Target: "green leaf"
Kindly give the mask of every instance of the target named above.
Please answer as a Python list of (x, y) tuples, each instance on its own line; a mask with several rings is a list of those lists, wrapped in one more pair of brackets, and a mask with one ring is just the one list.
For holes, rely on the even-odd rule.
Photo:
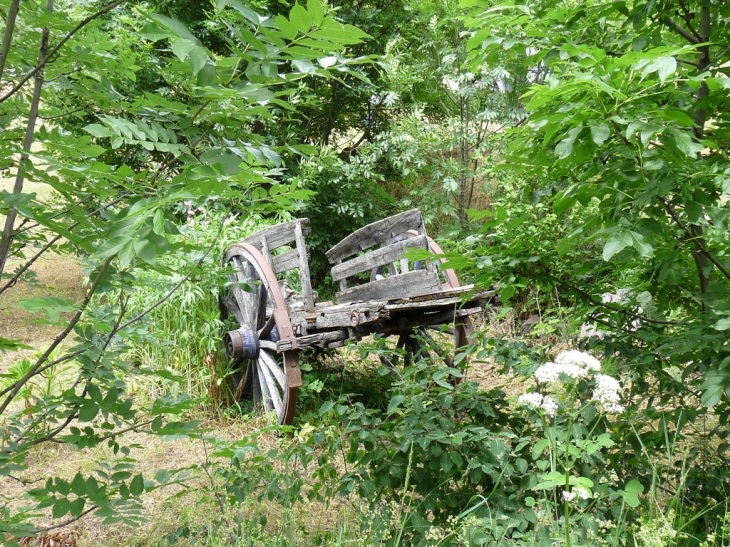
[(70, 501), (70, 505), (69, 509), (72, 517), (79, 517), (83, 512), (85, 506), (86, 500), (83, 498), (78, 498), (71, 502)]
[(174, 53), (179, 60), (184, 62), (187, 58), (190, 53), (196, 46), (194, 42), (187, 39), (180, 38), (173, 40), (170, 46), (171, 51)]
[(559, 142), (555, 148), (555, 155), (560, 159), (564, 159), (568, 157), (572, 154), (574, 139), (567, 138)]
[(634, 231), (630, 231), (632, 242), (633, 247), (639, 254), (643, 258), (649, 258), (653, 256), (654, 250), (653, 246), (645, 240), (642, 234)]
[(80, 473), (77, 473), (71, 483), (71, 491), (78, 496), (82, 496), (86, 494), (86, 481)]
[(98, 138), (110, 137), (113, 133), (110, 129), (102, 125), (98, 124), (91, 124), (84, 127), (83, 130)]
[(627, 247), (630, 247), (634, 245), (634, 240), (630, 232), (625, 231), (615, 232), (604, 246), (602, 257), (604, 261), (609, 261), (615, 255)]
[(45, 312), (51, 321), (55, 322), (59, 320), (60, 313), (64, 313), (76, 311), (76, 307), (71, 300), (53, 297), (40, 297), (36, 298), (18, 301), (18, 307), (24, 310), (32, 313)]
[(600, 146), (609, 138), (610, 134), (610, 130), (609, 126), (605, 123), (601, 123), (597, 125), (591, 126), (591, 133), (592, 139), (596, 145)]
[(149, 23), (142, 28), (142, 29), (138, 31), (138, 35), (146, 39), (154, 42), (156, 41), (175, 37), (175, 34), (161, 27), (155, 23)]
[(713, 326), (714, 329), (719, 331), (723, 331), (729, 329), (730, 329), (730, 317), (724, 317), (716, 322)]
[(319, 26), (323, 19), (324, 13), (323, 6), (320, 0), (307, 0), (307, 10), (311, 18), (314, 25)]
[(13, 340), (2, 337), (0, 337), (0, 351), (4, 352), (9, 351), (16, 351), (20, 349), (33, 349), (32, 347), (22, 343), (20, 340)]
[(388, 414), (392, 413), (405, 399), (405, 396), (401, 395), (395, 395), (391, 400), (388, 406), (387, 411)]
[(177, 20), (166, 16), (154, 13), (147, 13), (148, 17), (170, 31), (175, 35), (179, 37), (184, 38), (193, 42), (197, 45), (200, 45), (200, 41), (196, 38), (184, 24)]
[(190, 65), (193, 71), (193, 75), (197, 75), (206, 65), (210, 60), (206, 50), (202, 47), (195, 47), (190, 51), (189, 58)]
[(306, 34), (312, 29), (312, 19), (309, 13), (303, 7), (296, 3), (290, 11), (289, 20), (298, 30), (304, 34)]
[(668, 56), (664, 57), (661, 57), (648, 64), (644, 70), (642, 76), (652, 72), (657, 72), (659, 79), (663, 83), (676, 72), (677, 66), (676, 58), (672, 56)]
[(71, 509), (71, 505), (68, 499), (62, 498), (55, 501), (53, 505), (52, 514), (54, 519), (59, 519), (69, 513)]
[(274, 21), (284, 35), (288, 40), (292, 40), (297, 37), (298, 33), (297, 27), (291, 23), (290, 23), (288, 19), (282, 15), (277, 15), (274, 20)]
[(78, 420), (81, 422), (90, 422), (95, 418), (98, 413), (99, 408), (98, 404), (91, 400), (86, 400), (78, 410)]
[(144, 482), (142, 474), (137, 474), (132, 480), (129, 485), (129, 490), (133, 496), (139, 496), (143, 493), (144, 489)]
[(701, 402), (705, 407), (710, 408), (719, 403), (723, 396), (725, 389), (730, 383), (730, 373), (726, 371), (710, 369), (706, 374), (705, 379), (701, 386), (702, 391)]

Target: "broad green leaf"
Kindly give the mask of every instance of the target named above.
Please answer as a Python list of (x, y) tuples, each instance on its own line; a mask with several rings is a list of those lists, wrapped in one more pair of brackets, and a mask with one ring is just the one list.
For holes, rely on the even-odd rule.
[(307, 10), (311, 18), (314, 25), (319, 26), (323, 20), (324, 12), (323, 6), (321, 0), (307, 0)]
[(389, 414), (393, 412), (405, 399), (405, 396), (401, 395), (396, 395), (394, 396), (393, 396), (388, 406), (387, 413)]
[(66, 498), (60, 498), (62, 499), (57, 499), (53, 505), (52, 513), (53, 519), (59, 519), (69, 513), (71, 509), (70, 501)]
[(716, 330), (720, 331), (724, 331), (730, 329), (730, 317), (724, 317), (715, 323), (714, 322), (713, 328)]
[(277, 15), (275, 19), (276, 24), (283, 34), (288, 40), (292, 40), (298, 36), (298, 30), (296, 26), (289, 22), (287, 18), (282, 15)]
[(654, 249), (652, 245), (646, 241), (642, 234), (634, 231), (630, 231), (632, 242), (633, 247), (639, 254), (643, 258), (648, 258), (652, 257), (654, 253)]
[(202, 47), (194, 47), (189, 54), (189, 61), (194, 75), (197, 75), (205, 66), (210, 60), (208, 55), (206, 49)]
[(155, 23), (149, 23), (142, 28), (142, 29), (138, 31), (138, 35), (146, 39), (154, 42), (155, 41), (171, 38), (174, 38), (176, 35), (168, 30), (163, 28)]
[(296, 2), (290, 12), (289, 20), (298, 30), (304, 34), (306, 34), (312, 29), (312, 18), (305, 8), (304, 8)]
[(54, 297), (39, 297), (37, 298), (22, 300), (18, 302), (18, 307), (32, 313), (45, 312), (52, 322), (59, 321), (60, 313), (75, 312), (77, 308), (71, 300)]
[(93, 420), (98, 414), (99, 406), (94, 401), (90, 400), (86, 400), (78, 410), (78, 420), (81, 422), (89, 422)]
[(133, 496), (139, 496), (143, 493), (144, 489), (144, 482), (142, 474), (137, 474), (132, 480), (129, 485), (129, 490)]
[(609, 126), (605, 123), (599, 123), (601, 124), (591, 126), (591, 133), (592, 139), (596, 145), (600, 146), (609, 138), (610, 134), (610, 130)]
[(113, 134), (111, 130), (103, 125), (97, 124), (91, 124), (84, 127), (83, 129), (92, 135), (99, 138), (109, 137)]
[(624, 231), (620, 231), (615, 233), (614, 233), (604, 246), (602, 257), (604, 261), (609, 261), (615, 255), (627, 247), (630, 247), (634, 245), (634, 240), (630, 232)]
[(555, 155), (560, 159), (564, 159), (568, 157), (572, 154), (573, 150), (573, 139), (568, 138), (559, 142), (555, 148)]
[(177, 36), (191, 41), (200, 46), (200, 41), (196, 38), (184, 24), (177, 20), (157, 13), (147, 13), (148, 17), (163, 27), (169, 30)]
[(672, 137), (678, 149), (688, 157), (694, 157), (702, 151), (703, 146), (696, 142), (694, 140), (690, 132), (680, 131), (670, 126), (667, 131)]
[(711, 408), (720, 402), (727, 387), (730, 386), (730, 375), (727, 370), (720, 371), (711, 369), (707, 373), (704, 381), (701, 386), (702, 391), (701, 402), (706, 408)]
[(182, 38), (177, 38), (170, 43), (170, 48), (172, 51), (180, 61), (185, 61), (190, 53), (197, 45), (191, 40)]

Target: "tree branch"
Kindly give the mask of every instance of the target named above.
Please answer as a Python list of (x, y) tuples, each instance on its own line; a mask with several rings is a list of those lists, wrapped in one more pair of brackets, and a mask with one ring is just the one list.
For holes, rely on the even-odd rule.
[(46, 58), (40, 61), (37, 66), (28, 73), (6, 94), (0, 98), (0, 104), (5, 101), (19, 91), (25, 83), (39, 71), (44, 68), (47, 63), (52, 59), (65, 44), (69, 40), (79, 31), (90, 22), (112, 10), (118, 6), (126, 2), (128, 0), (117, 0), (93, 14), (85, 18), (80, 22), (50, 51)]
[(698, 251), (714, 264), (727, 279), (730, 279), (730, 272), (725, 268), (723, 264), (718, 261), (708, 250), (704, 244), (701, 237), (698, 237), (691, 228), (685, 225), (672, 205), (663, 197), (659, 197), (659, 199), (670, 216), (681, 229), (689, 236), (693, 244), (697, 247)]
[(664, 24), (672, 29), (676, 32), (682, 37), (692, 44), (698, 44), (702, 41), (696, 36), (682, 27), (682, 26), (670, 17), (665, 17), (661, 19)]

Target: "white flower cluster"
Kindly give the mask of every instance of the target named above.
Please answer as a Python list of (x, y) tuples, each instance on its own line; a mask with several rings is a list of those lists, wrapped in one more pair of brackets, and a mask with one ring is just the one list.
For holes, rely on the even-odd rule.
[(542, 408), (549, 416), (554, 417), (558, 411), (558, 406), (554, 399), (548, 396), (544, 396), (535, 392), (523, 393), (518, 399), (519, 403), (535, 408)]
[(590, 494), (588, 490), (578, 485), (573, 491), (564, 491), (561, 493), (562, 501), (569, 503), (573, 501), (578, 497), (579, 499), (586, 500), (590, 498)]
[(593, 392), (592, 400), (597, 401), (607, 413), (620, 413), (624, 411), (624, 406), (619, 404), (620, 397), (619, 394), (621, 388), (619, 382), (614, 378), (610, 376), (602, 374), (595, 375), (596, 386)]
[[(535, 370), (534, 375), (537, 382), (543, 385), (554, 384), (565, 378), (579, 379), (592, 377), (595, 383), (595, 387), (591, 400), (596, 401), (604, 411), (610, 413), (621, 413), (626, 409), (620, 403), (620, 384), (615, 378), (601, 373), (601, 364), (599, 360), (589, 354), (575, 350), (570, 350), (559, 353), (554, 362), (544, 363)], [(525, 393), (519, 399), (520, 403), (537, 408), (542, 408), (551, 416), (555, 416), (557, 412), (557, 404), (554, 399), (537, 393)]]
[(592, 372), (597, 372), (601, 370), (601, 364), (597, 359), (586, 353), (575, 350), (561, 352), (556, 358), (555, 362), (549, 362), (542, 365), (535, 371), (534, 375), (536, 380), (540, 383), (553, 383), (559, 380), (561, 375), (577, 379), (585, 377)]

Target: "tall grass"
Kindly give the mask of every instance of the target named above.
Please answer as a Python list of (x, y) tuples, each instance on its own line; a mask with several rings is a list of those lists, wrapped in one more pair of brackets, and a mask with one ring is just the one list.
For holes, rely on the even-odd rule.
[[(218, 397), (220, 387), (228, 373), (226, 360), (221, 348), (222, 326), (219, 316), (218, 289), (226, 280), (220, 260), (228, 246), (269, 225), (275, 224), (276, 220), (251, 216), (244, 219), (219, 213), (200, 213), (194, 208), (195, 216), (181, 222), (179, 239), (188, 251), (163, 257), (156, 271), (146, 270), (136, 274), (135, 289), (128, 302), (130, 315), (147, 309), (164, 297), (192, 271), (190, 278), (183, 282), (175, 292), (145, 318), (144, 325), (137, 331), (131, 358), (142, 367), (170, 371), (169, 380), (157, 381), (144, 386), (151, 398), (167, 393), (188, 393), (194, 398)], [(215, 247), (202, 264), (197, 265), (203, 252), (211, 247)], [(218, 234), (222, 221), (226, 226)]]

